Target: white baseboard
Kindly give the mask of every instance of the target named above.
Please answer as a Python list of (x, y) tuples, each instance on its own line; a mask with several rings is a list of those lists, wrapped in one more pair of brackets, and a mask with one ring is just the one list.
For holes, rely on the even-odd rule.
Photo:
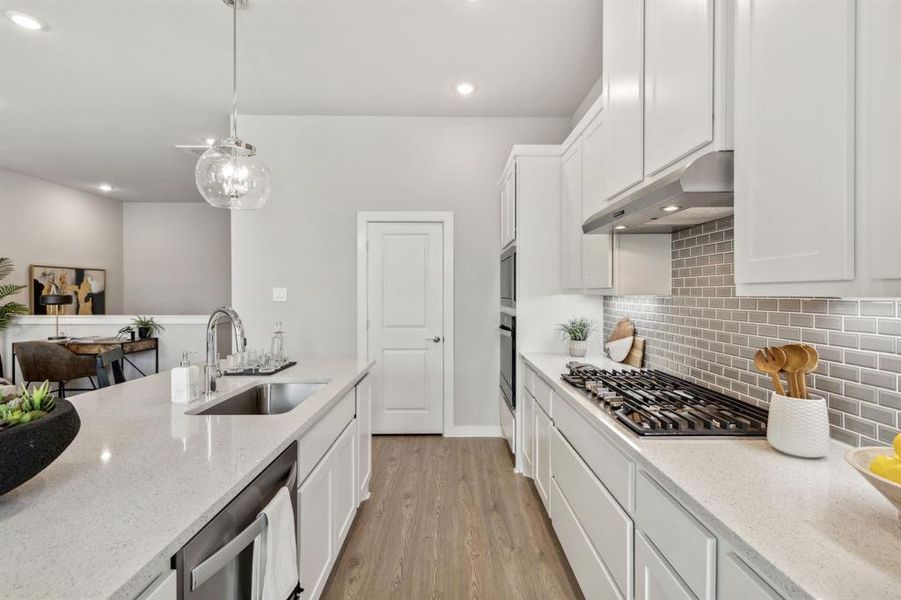
[(503, 437), (503, 433), (499, 425), (495, 426), (455, 426), (444, 434), (445, 437)]

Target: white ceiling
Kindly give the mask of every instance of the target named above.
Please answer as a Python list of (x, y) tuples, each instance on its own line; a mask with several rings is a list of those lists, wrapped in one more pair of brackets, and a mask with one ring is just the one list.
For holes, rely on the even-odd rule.
[[(489, 116), (571, 116), (601, 71), (601, 0), (250, 0), (250, 9), (239, 12), (239, 70), (240, 112), (250, 114)], [(193, 157), (173, 148), (174, 144), (196, 144), (204, 136), (225, 134), (231, 95), (231, 12), (218, 0), (0, 0), (0, 10), (22, 10), (47, 22), (49, 30), (29, 33), (0, 17), (0, 166), (92, 192), (102, 180), (118, 188), (109, 195), (128, 201), (190, 201), (200, 199), (193, 185)], [(462, 78), (476, 83), (479, 89), (469, 98), (458, 97), (451, 87)]]

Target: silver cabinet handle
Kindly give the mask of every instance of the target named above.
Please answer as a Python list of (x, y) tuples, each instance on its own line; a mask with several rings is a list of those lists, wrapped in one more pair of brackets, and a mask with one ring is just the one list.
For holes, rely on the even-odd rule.
[(440, 343), (442, 340), (443, 339), (439, 336), (435, 336), (431, 338), (426, 338), (426, 341), (431, 341), (435, 343)]

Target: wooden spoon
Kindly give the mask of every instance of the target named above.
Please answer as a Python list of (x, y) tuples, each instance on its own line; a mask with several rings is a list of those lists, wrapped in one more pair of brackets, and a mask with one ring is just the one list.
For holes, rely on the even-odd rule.
[(790, 388), (789, 395), (795, 398), (806, 398), (806, 386), (804, 382), (805, 371), (809, 361), (809, 356), (803, 345), (797, 344), (789, 344), (782, 347), (786, 357), (786, 362), (782, 369), (787, 373)]
[(786, 362), (786, 356), (782, 349), (777, 347), (766, 347), (759, 350), (755, 353), (754, 361), (756, 368), (762, 372), (770, 375), (772, 379), (774, 388), (777, 393), (784, 396), (785, 392), (779, 374)]
[(808, 358), (806, 366), (800, 375), (802, 396), (804, 399), (809, 398), (806, 382), (806, 375), (815, 371), (818, 366), (818, 359), (819, 359), (817, 350), (813, 347), (807, 344), (801, 344), (807, 354)]

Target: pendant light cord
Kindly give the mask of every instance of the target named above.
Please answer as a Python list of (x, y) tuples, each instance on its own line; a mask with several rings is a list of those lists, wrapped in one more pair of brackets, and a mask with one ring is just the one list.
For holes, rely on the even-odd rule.
[(237, 9), (239, 0), (232, 0), (233, 12), (233, 108), (231, 120), (231, 137), (237, 139)]

